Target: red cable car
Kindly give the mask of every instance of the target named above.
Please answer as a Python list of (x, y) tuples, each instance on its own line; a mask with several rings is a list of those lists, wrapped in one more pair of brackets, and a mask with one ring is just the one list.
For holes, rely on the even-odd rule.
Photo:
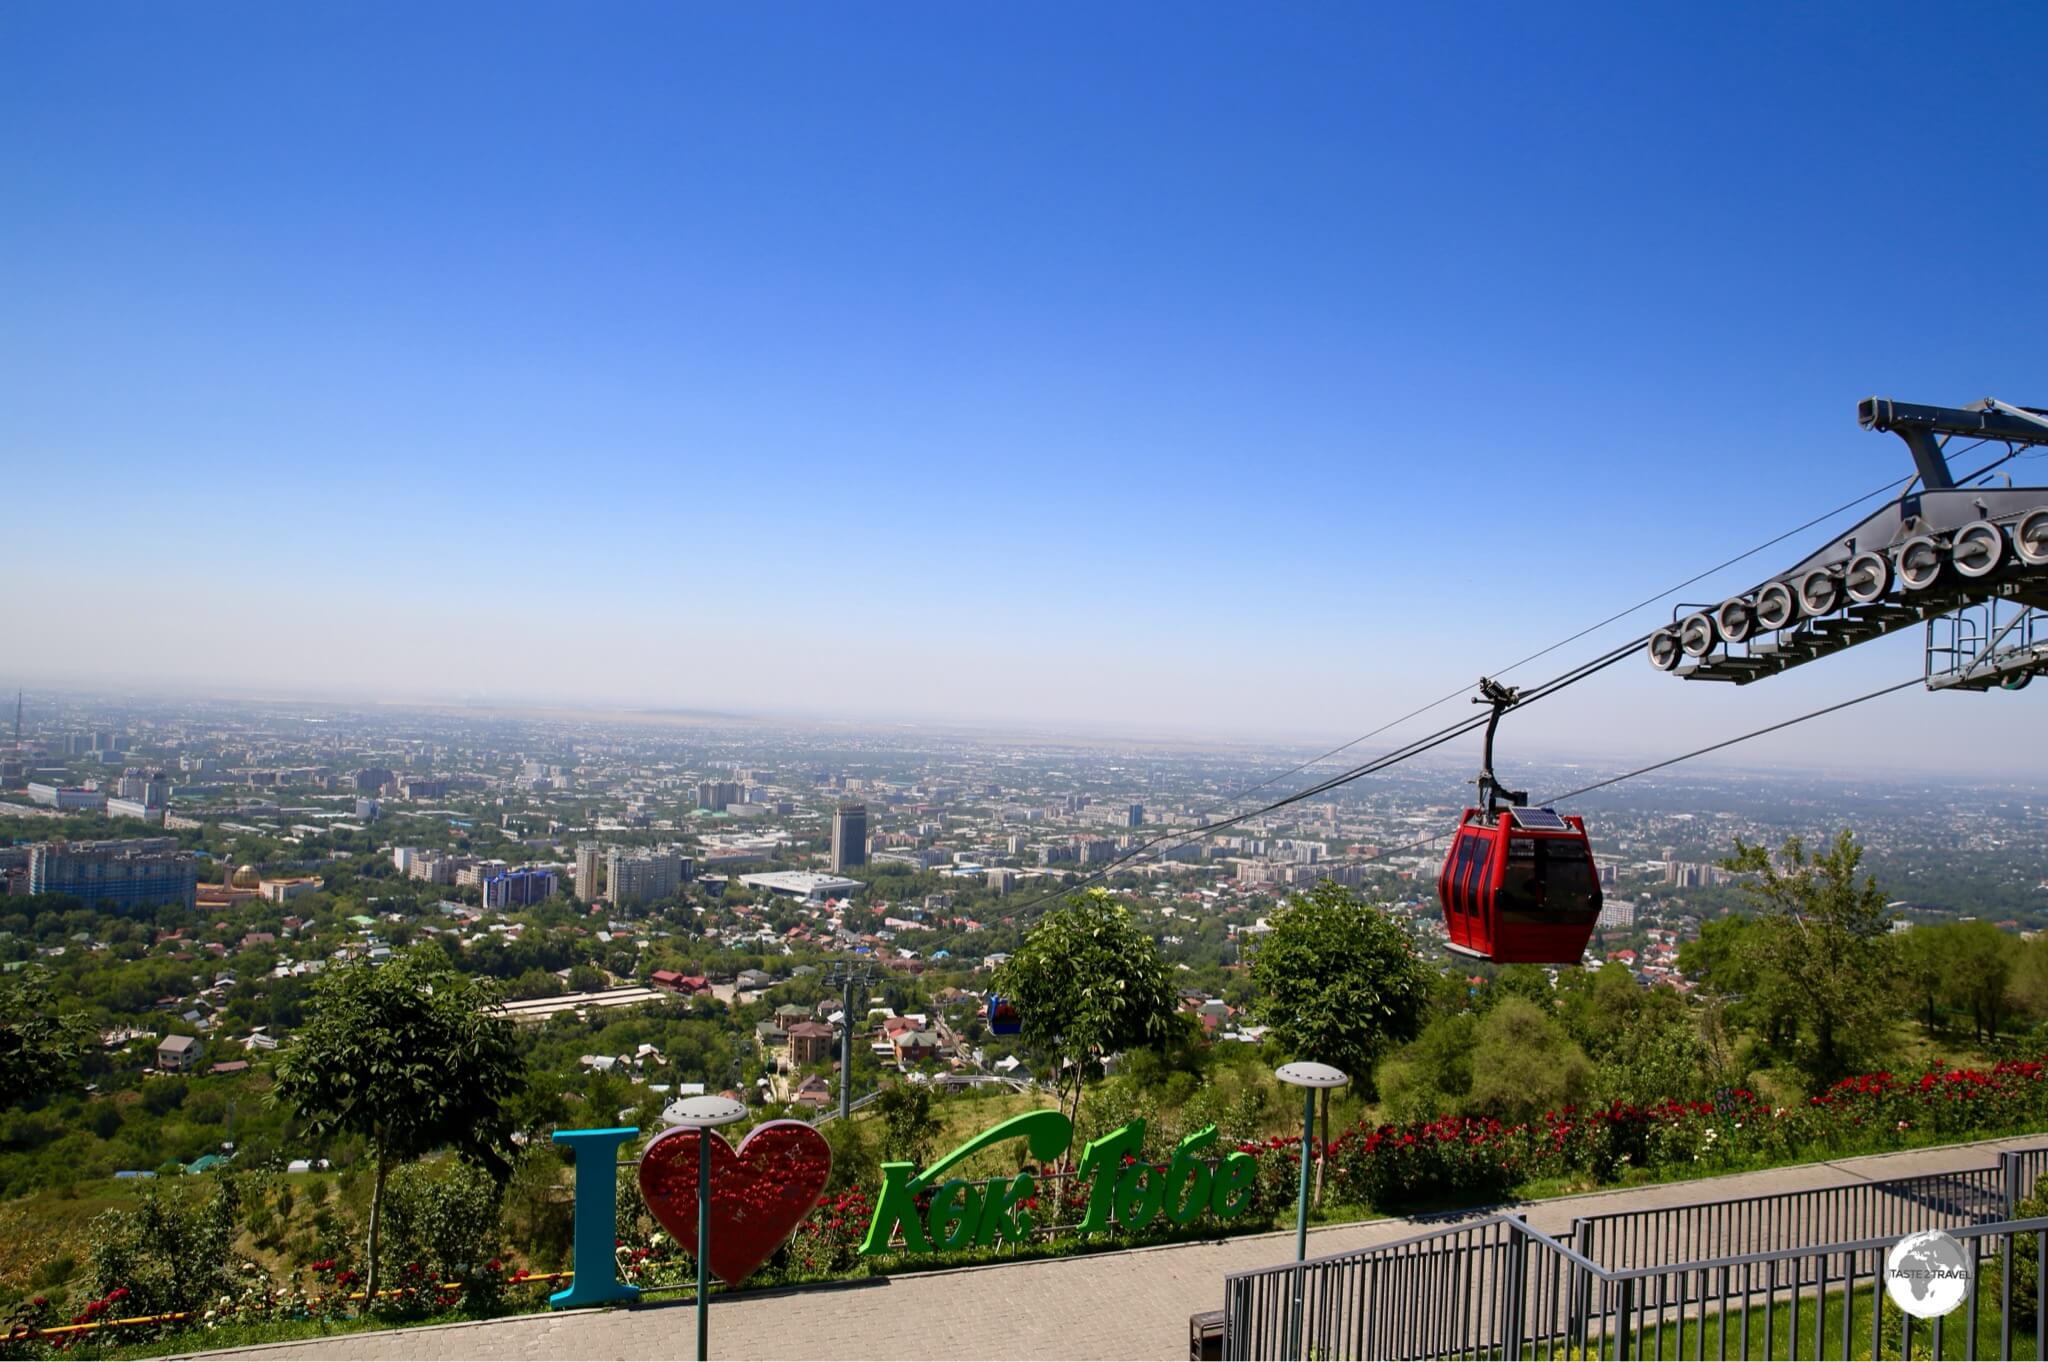
[(1604, 901), (1582, 818), (1561, 817), (1549, 808), (1528, 809), (1526, 792), (1502, 788), (1492, 774), (1492, 743), (1500, 715), (1516, 702), (1516, 691), (1482, 678), (1480, 701), (1495, 706), (1486, 733), (1483, 768), (1478, 781), (1483, 808), (1466, 808), (1447, 852), (1438, 885), (1451, 951), (1500, 963), (1579, 963)]

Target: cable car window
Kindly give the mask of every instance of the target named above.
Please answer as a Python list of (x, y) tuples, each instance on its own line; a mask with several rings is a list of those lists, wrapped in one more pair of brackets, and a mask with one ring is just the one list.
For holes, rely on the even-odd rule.
[(1460, 837), (1452, 875), (1453, 901), (1459, 911), (1469, 913), (1476, 911), (1476, 901), (1472, 896), (1473, 869), (1478, 859), (1484, 839), (1473, 835), (1465, 835)]
[(1567, 894), (1573, 896), (1575, 901), (1583, 902), (1598, 893), (1597, 878), (1590, 857), (1575, 848), (1560, 847), (1550, 860), (1548, 878), (1552, 895)]
[(1468, 859), (1463, 882), (1466, 898), (1466, 912), (1478, 912), (1481, 908), (1481, 893), (1485, 880), (1492, 843), (1490, 838), (1475, 835), (1467, 838), (1468, 846)]
[(1530, 858), (1512, 861), (1507, 867), (1495, 901), (1500, 921), (1552, 922), (1593, 912), (1599, 892), (1590, 860), (1582, 845), (1571, 839), (1539, 839)]

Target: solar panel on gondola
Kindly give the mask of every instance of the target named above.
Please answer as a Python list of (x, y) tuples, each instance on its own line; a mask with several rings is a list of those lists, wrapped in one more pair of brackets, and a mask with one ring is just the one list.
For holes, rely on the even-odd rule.
[(1565, 831), (1569, 825), (1551, 808), (1537, 808), (1515, 807), (1508, 810), (1515, 823), (1521, 828), (1540, 831)]

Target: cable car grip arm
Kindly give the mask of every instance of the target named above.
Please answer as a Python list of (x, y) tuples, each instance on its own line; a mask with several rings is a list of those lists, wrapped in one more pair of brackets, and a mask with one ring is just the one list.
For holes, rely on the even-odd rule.
[(1486, 815), (1490, 819), (1494, 817), (1502, 801), (1514, 807), (1527, 807), (1528, 792), (1505, 789), (1496, 779), (1493, 768), (1493, 750), (1496, 731), (1502, 715), (1520, 701), (1519, 691), (1483, 676), (1479, 683), (1480, 695), (1473, 698), (1473, 703), (1492, 705), (1492, 711), (1485, 731), (1482, 770), (1476, 782)]

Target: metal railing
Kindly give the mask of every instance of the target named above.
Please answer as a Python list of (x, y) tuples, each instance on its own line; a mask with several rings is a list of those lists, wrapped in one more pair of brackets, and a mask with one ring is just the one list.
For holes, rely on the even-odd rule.
[(1767, 1252), (1883, 1235), (1894, 1237), (1926, 1229), (1996, 1221), (2009, 1215), (2016, 1200), (2008, 1200), (2008, 1179), (2004, 1165), (1752, 1197), (1575, 1218), (1567, 1240), (1581, 1254), (1611, 1269), (1626, 1269), (1752, 1252)]
[(2048, 1236), (2013, 1237), (2048, 1226), (2048, 1219), (2015, 1220), (2015, 1208), (2048, 1169), (2048, 1147), (2005, 1153), (1990, 1167), (1754, 1197), (1577, 1218), (1563, 1238), (1552, 1238), (1505, 1214), (1373, 1248), (1230, 1276), (1225, 1283), (1224, 1356), (1235, 1358), (1508, 1357), (1851, 1356), (1911, 1354), (1915, 1347), (1956, 1350), (1957, 1332), (1936, 1322), (1914, 1343), (1914, 1323), (1883, 1302), (1883, 1255), (1904, 1235), (1939, 1227), (1957, 1238), (1977, 1269), (1997, 1256), (1996, 1282), (1984, 1297), (1984, 1275), (1974, 1270), (1962, 1331), (1963, 1356), (1980, 1356), (1980, 1316), (1991, 1311), (2001, 1357), (2010, 1356), (2016, 1336), (2038, 1355), (2048, 1331), (2039, 1301), (2014, 1317), (2013, 1245), (2042, 1268), (2036, 1282), (2048, 1282)]
[(1223, 1357), (1320, 1359), (1379, 1358), (1542, 1359), (1931, 1357), (2048, 1356), (2048, 1298), (2037, 1290), (2014, 1291), (2016, 1260), (2026, 1260), (2041, 1283), (2048, 1274), (2048, 1216), (1952, 1228), (1971, 1274), (1959, 1311), (1922, 1322), (1904, 1314), (1886, 1298), (1884, 1264), (1897, 1239), (1886, 1236), (1623, 1270), (1606, 1269), (1513, 1217), (1504, 1216), (1359, 1253), (1341, 1254), (1226, 1278)]

